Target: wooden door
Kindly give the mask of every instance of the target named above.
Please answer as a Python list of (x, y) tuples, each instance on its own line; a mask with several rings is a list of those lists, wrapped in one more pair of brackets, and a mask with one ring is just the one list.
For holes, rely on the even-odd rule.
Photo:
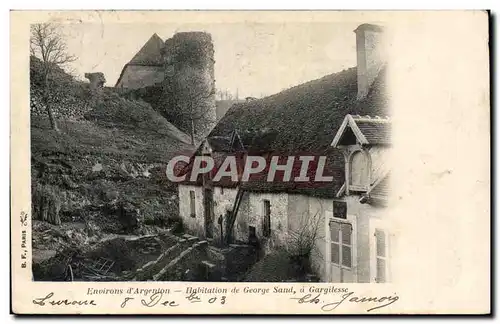
[(213, 230), (214, 216), (213, 197), (213, 193), (212, 189), (208, 188), (204, 188), (204, 206), (205, 228), (205, 234), (207, 238), (213, 238)]

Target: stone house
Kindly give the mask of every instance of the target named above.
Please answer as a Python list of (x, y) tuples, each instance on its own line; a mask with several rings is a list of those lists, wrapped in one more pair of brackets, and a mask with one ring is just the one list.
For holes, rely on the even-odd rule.
[[(346, 180), (360, 178), (363, 171), (349, 169), (351, 164), (359, 167), (358, 156), (353, 162), (344, 158), (346, 150), (355, 150), (355, 141), (348, 131), (351, 119), (363, 124), (367, 120), (376, 125), (386, 122), (375, 118), (356, 119), (355, 115), (386, 116), (388, 107), (385, 89), (385, 60), (378, 46), (382, 46), (383, 30), (377, 26), (364, 24), (355, 29), (358, 66), (305, 83), (265, 98), (234, 104), (198, 148), (194, 156), (209, 155), (215, 160), (214, 172), (179, 184), (179, 212), (186, 229), (193, 234), (222, 242), (249, 242), (256, 237), (263, 252), (268, 253), (283, 248), (299, 254), (307, 249), (313, 268), (323, 281), (338, 282), (369, 282), (371, 277), (369, 252), (372, 241), (368, 236), (365, 214), (376, 213), (376, 205), (361, 203), (367, 201), (374, 202), (383, 191), (387, 178), (372, 183), (363, 191), (356, 191), (355, 183)], [(237, 180), (224, 177), (216, 180), (213, 175), (229, 155), (244, 160), (250, 156), (260, 156), (269, 161), (277, 156), (280, 166), (287, 157), (311, 156), (313, 165), (318, 165), (319, 157), (326, 157), (323, 174), (330, 181), (316, 182), (314, 172), (307, 171), (308, 181), (295, 181), (297, 177), (291, 177), (291, 181), (266, 181), (267, 168), (247, 181), (240, 181), (241, 169)], [(373, 154), (384, 151), (388, 143), (370, 144)], [(383, 130), (361, 127), (365, 139), (370, 139), (372, 129), (376, 132)], [(300, 175), (300, 163), (292, 162), (293, 175)], [(338, 271), (333, 266), (339, 259), (343, 260)], [(189, 173), (192, 163), (188, 163), (182, 172)], [(275, 171), (282, 177), (286, 177), (283, 171)], [(340, 234), (343, 241), (333, 241)], [(338, 214), (343, 221), (335, 223)]]

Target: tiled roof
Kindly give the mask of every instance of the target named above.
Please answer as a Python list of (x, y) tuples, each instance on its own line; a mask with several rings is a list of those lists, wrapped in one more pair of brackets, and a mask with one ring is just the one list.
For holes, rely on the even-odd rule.
[(164, 63), (163, 61), (162, 50), (164, 46), (162, 39), (155, 33), (151, 37), (126, 65), (125, 64), (115, 85), (115, 87), (119, 87), (123, 76), (128, 67), (136, 65), (141, 66), (152, 66), (157, 67), (156, 75), (155, 79), (163, 74), (163, 67)]
[(212, 136), (214, 137), (207, 138), (207, 140), (209, 144), (213, 151), (220, 152), (231, 152), (230, 147), (231, 139), (230, 137), (220, 136)]
[(389, 117), (382, 118), (378, 116), (373, 117), (367, 116), (353, 115), (347, 114), (344, 120), (333, 140), (332, 145), (334, 147), (351, 144), (352, 138), (348, 138), (350, 134), (354, 134), (355, 138), (358, 143), (366, 145), (391, 145), (391, 123)]
[(281, 192), (296, 193), (324, 197), (333, 197), (344, 181), (344, 159), (341, 152), (331, 147), (331, 141), (347, 114), (374, 115), (386, 116), (387, 103), (385, 95), (385, 69), (382, 70), (367, 96), (361, 101), (357, 100), (357, 75), (355, 67), (299, 85), (271, 96), (233, 105), (212, 131), (208, 138), (209, 144), (212, 138), (223, 137), (230, 138), (236, 130), (248, 154), (267, 154), (283, 156), (300, 155), (327, 156), (327, 161), (325, 166), (326, 174), (333, 176), (333, 181), (319, 185), (289, 182), (268, 182), (264, 179), (254, 179), (244, 184), (246, 190), (264, 192)]
[(162, 51), (164, 44), (161, 38), (155, 33), (151, 37), (136, 54), (131, 60), (128, 64), (133, 65), (142, 65), (163, 66)]
[(353, 115), (356, 124), (365, 138), (369, 144), (391, 144), (391, 124), (389, 119), (383, 119), (378, 117), (372, 118), (368, 117), (362, 118), (364, 117), (357, 118)]
[(384, 177), (379, 180), (381, 181), (376, 182), (373, 186), (368, 192), (369, 195), (374, 197), (381, 198), (386, 198), (389, 196), (390, 188), (390, 172), (388, 172)]

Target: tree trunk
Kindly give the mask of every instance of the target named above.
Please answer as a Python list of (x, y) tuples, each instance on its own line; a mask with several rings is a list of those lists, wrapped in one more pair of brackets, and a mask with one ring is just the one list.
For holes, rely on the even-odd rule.
[(51, 128), (57, 132), (59, 132), (59, 130), (56, 119), (55, 118), (52, 110), (50, 106), (49, 93), (48, 73), (46, 70), (45, 74), (44, 91), (43, 99), (44, 97), (44, 102), (49, 119), (51, 127)]
[(60, 131), (58, 127), (57, 122), (53, 114), (52, 110), (49, 105), (46, 105), (46, 109), (49, 117), (50, 125), (51, 123), (51, 128), (57, 132), (59, 132)]

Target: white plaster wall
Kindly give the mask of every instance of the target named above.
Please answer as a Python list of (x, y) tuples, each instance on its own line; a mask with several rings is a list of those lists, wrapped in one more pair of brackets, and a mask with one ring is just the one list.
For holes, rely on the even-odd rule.
[[(193, 235), (201, 237), (205, 237), (204, 223), (204, 219), (203, 196), (202, 187), (185, 185), (178, 185), (179, 203), (179, 213), (181, 218), (182, 218), (185, 231)], [(190, 192), (192, 189), (195, 193), (195, 205), (196, 213), (195, 217), (191, 217), (190, 212)]]
[(311, 254), (311, 265), (316, 274), (320, 277), (321, 281), (328, 281), (326, 267), (326, 242), (325, 217), (326, 211), (333, 212), (333, 201), (330, 199), (319, 198), (311, 197), (309, 200), (309, 211), (311, 217), (319, 217), (318, 229), (317, 234), (316, 243), (314, 248)]
[[(249, 197), (248, 215), (247, 213), (248, 226), (256, 226), (256, 234), (260, 241), (264, 243), (265, 252), (269, 252), (277, 248), (285, 245), (288, 226), (287, 211), (288, 213), (288, 195), (284, 193), (250, 193), (248, 199)], [(263, 225), (264, 215), (263, 200), (270, 200), (271, 218), (271, 234), (270, 238), (263, 238)]]
[(356, 233), (357, 239), (356, 243), (357, 257), (357, 267), (356, 269), (357, 281), (361, 283), (366, 283), (370, 282), (370, 249), (375, 247), (370, 247), (370, 235), (374, 235), (370, 231), (369, 225), (370, 219), (382, 219), (386, 211), (386, 208), (373, 206), (369, 204), (360, 204), (358, 196), (348, 196), (346, 198), (348, 215), (354, 216), (356, 223)]
[[(223, 231), (226, 230), (225, 218), (226, 210), (228, 209), (232, 210), (238, 190), (234, 188), (228, 188), (214, 187), (214, 212), (215, 216), (214, 225), (214, 238), (219, 239), (221, 233), (218, 221), (219, 216), (223, 215)], [(233, 238), (240, 241), (246, 242), (248, 239), (248, 226), (247, 222), (248, 206), (248, 194), (245, 194), (241, 202), (233, 230)], [(226, 235), (225, 231), (223, 235)]]

